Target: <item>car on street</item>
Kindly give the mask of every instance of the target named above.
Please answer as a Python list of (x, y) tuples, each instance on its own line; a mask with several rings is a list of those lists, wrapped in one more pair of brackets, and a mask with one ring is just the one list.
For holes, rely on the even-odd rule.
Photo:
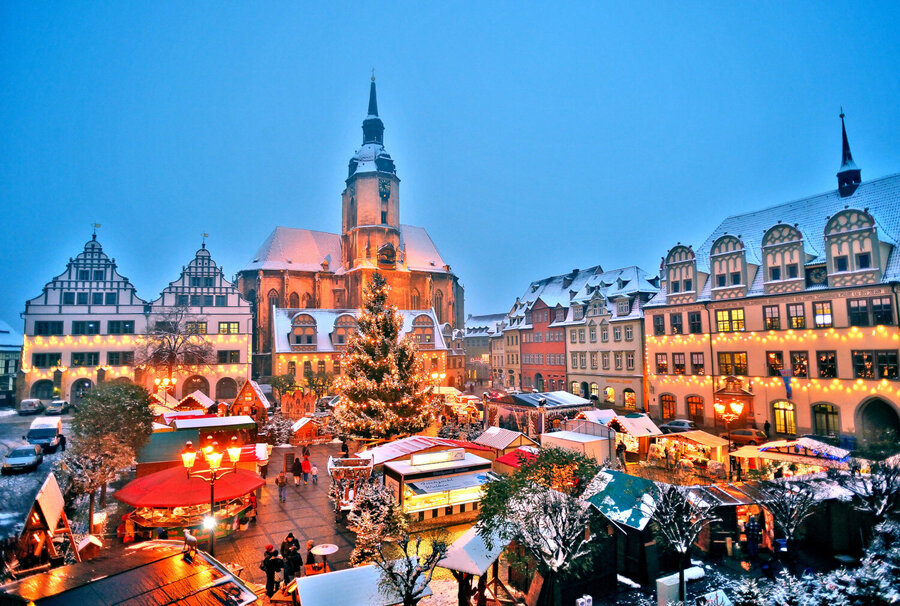
[(676, 419), (659, 426), (659, 429), (665, 433), (677, 433), (699, 429), (697, 425), (694, 421), (683, 419)]
[(28, 444), (15, 447), (8, 453), (4, 459), (2, 467), (2, 473), (7, 474), (20, 471), (32, 471), (37, 469), (43, 461), (43, 455), (39, 446)]
[(720, 437), (731, 440), (735, 445), (758, 445), (767, 442), (768, 438), (762, 430), (746, 428), (744, 429), (735, 429), (725, 433), (720, 434)]
[(60, 415), (68, 413), (70, 409), (70, 405), (67, 401), (61, 400), (55, 400), (48, 404), (45, 409), (44, 412), (45, 415)]
[(33, 399), (22, 399), (17, 407), (17, 411), (19, 415), (40, 414), (44, 409), (44, 405), (41, 400), (32, 398)]
[(62, 432), (62, 419), (58, 417), (54, 418), (39, 417), (34, 419), (28, 432), (23, 438), (31, 444), (40, 447), (43, 453), (52, 453), (56, 452), (60, 445)]

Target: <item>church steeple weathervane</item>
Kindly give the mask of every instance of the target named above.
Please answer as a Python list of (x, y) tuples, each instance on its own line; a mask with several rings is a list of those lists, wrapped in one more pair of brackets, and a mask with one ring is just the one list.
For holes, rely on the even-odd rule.
[(853, 194), (861, 181), (861, 171), (855, 163), (852, 157), (844, 120), (845, 116), (842, 106), (840, 116), (842, 127), (842, 162), (837, 176), (839, 188), (839, 192), (842, 197), (846, 197)]
[(383, 138), (384, 126), (378, 114), (375, 79), (373, 70), (373, 74), (371, 79), (368, 106), (367, 116), (363, 123), (363, 145), (373, 143), (383, 145)]

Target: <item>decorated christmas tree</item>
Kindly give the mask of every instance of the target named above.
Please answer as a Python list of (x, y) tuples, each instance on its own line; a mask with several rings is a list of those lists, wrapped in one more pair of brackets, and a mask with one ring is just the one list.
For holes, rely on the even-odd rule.
[(343, 434), (360, 439), (388, 439), (396, 436), (416, 433), (426, 428), (433, 417), (431, 406), (426, 396), (428, 388), (426, 379), (416, 355), (417, 347), (410, 338), (401, 338), (402, 318), (396, 309), (387, 302), (389, 287), (384, 277), (376, 272), (364, 289), (363, 307), (358, 318), (358, 330), (348, 338), (348, 346), (341, 365), (346, 371), (337, 384), (340, 401), (335, 413), (335, 417)]

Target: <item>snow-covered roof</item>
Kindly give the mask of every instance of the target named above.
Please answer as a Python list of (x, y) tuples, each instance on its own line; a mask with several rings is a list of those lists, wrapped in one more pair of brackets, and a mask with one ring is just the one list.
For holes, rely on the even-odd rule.
[[(424, 464), (413, 465), (411, 461), (406, 459), (400, 460), (388, 461), (384, 463), (385, 467), (405, 476), (411, 474), (434, 472), (442, 472), (454, 469), (469, 468), (475, 465), (485, 465), (489, 470), (491, 461), (468, 452), (465, 452), (462, 459)], [(362, 457), (365, 453), (358, 453), (358, 457)]]
[(690, 430), (683, 432), (678, 432), (666, 435), (667, 439), (686, 439), (708, 447), (719, 447), (728, 446), (729, 440), (713, 435), (701, 430)]
[(477, 526), (472, 526), (450, 546), (439, 566), (446, 569), (453, 570), (479, 576), (485, 574), (492, 564), (508, 546), (509, 541), (501, 538), (497, 533), (491, 537), (492, 548), (488, 548), (485, 541), (479, 533)]
[(514, 404), (535, 407), (556, 408), (569, 407), (592, 406), (592, 403), (588, 400), (565, 391), (552, 391), (554, 392), (532, 393), (527, 393), (513, 394), (500, 399), (504, 401), (508, 398), (512, 399)]
[(11, 325), (0, 319), (0, 351), (21, 351), (23, 343), (23, 335), (12, 329)]
[(648, 415), (641, 413), (632, 413), (624, 415), (619, 415), (615, 410), (609, 409), (590, 410), (579, 413), (579, 417), (583, 417), (589, 421), (602, 424), (608, 426), (614, 419), (627, 434), (638, 437), (643, 436), (657, 436), (663, 433), (656, 425)]
[(610, 521), (642, 531), (649, 522), (655, 505), (651, 495), (653, 481), (611, 470), (604, 470), (592, 479), (585, 491), (584, 498), (600, 511)]
[[(286, 353), (301, 352), (301, 347), (296, 350), (292, 348), (289, 337), (293, 329), (293, 319), (300, 314), (310, 315), (315, 321), (316, 325), (316, 335), (315, 352), (330, 352), (339, 351), (332, 342), (331, 336), (335, 329), (335, 322), (342, 316), (350, 316), (355, 319), (359, 313), (359, 309), (296, 309), (276, 308), (273, 320), (274, 324), (273, 337), (275, 353)], [(434, 329), (434, 349), (439, 350), (447, 349), (442, 333), (439, 329), (439, 323), (433, 309), (427, 310), (398, 310), (403, 319), (402, 334), (406, 334), (412, 331), (414, 319), (423, 315), (431, 319)]]
[(572, 431), (565, 430), (541, 434), (542, 445), (545, 438), (550, 438), (553, 440), (560, 440), (581, 443), (590, 443), (598, 441), (607, 441), (608, 438), (600, 436), (579, 433)]
[(260, 385), (255, 380), (248, 379), (247, 382), (254, 393), (256, 397), (264, 407), (268, 408), (270, 404), (267, 398)]
[(215, 404), (215, 401), (198, 389), (184, 397), (182, 399), (179, 404), (182, 404), (190, 398), (194, 400), (207, 409)]
[(213, 415), (198, 417), (176, 418), (172, 424), (177, 430), (186, 429), (211, 429), (220, 428), (224, 429), (233, 428), (244, 426), (256, 426), (255, 421), (250, 416), (244, 415), (231, 416), (221, 417)]
[(447, 448), (464, 448), (482, 450), (490, 450), (481, 445), (469, 442), (426, 436), (411, 436), (380, 445), (357, 453), (357, 457), (361, 458), (372, 459), (374, 465), (379, 465), (385, 462), (408, 456), (414, 453), (437, 446), (443, 446)]
[(473, 315), (469, 315), (465, 322), (465, 337), (471, 337), (494, 336), (500, 332), (500, 325), (506, 317), (506, 314), (502, 314)]
[(473, 442), (484, 445), (494, 449), (502, 450), (508, 447), (518, 438), (523, 437), (533, 444), (535, 442), (520, 432), (494, 426), (489, 427), (480, 435)]
[[(303, 606), (344, 606), (350, 604), (357, 606), (389, 606), (403, 602), (402, 598), (392, 590), (382, 590), (380, 582), (382, 574), (381, 569), (374, 565), (365, 565), (327, 573), (300, 577), (297, 582), (297, 594)], [(421, 596), (429, 596), (433, 593), (427, 586)]]
[(301, 429), (309, 423), (313, 422), (313, 419), (310, 417), (302, 417), (292, 424), (291, 431), (295, 433)]

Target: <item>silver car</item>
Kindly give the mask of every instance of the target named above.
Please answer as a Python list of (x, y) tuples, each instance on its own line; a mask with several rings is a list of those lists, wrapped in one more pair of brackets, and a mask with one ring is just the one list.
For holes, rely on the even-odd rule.
[(6, 474), (19, 471), (29, 471), (36, 470), (43, 461), (43, 456), (39, 446), (31, 445), (22, 445), (15, 448), (7, 454), (4, 460), (1, 473)]
[(699, 429), (697, 425), (694, 421), (683, 419), (677, 419), (659, 426), (659, 429), (663, 431), (663, 433), (677, 433)]

